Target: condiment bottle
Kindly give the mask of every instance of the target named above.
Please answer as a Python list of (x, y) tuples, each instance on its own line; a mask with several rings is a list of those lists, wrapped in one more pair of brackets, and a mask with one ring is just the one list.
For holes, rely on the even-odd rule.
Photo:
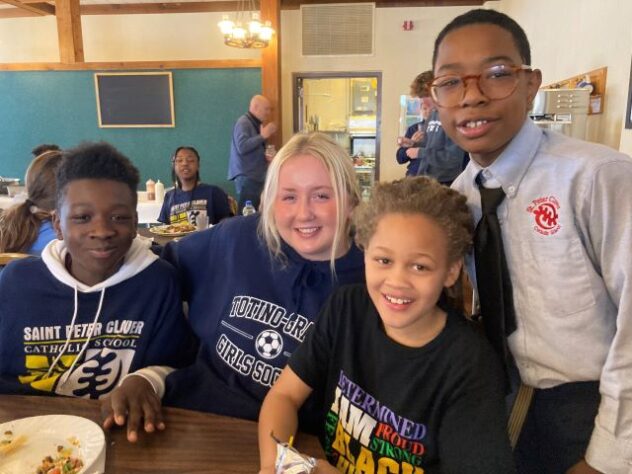
[(158, 179), (156, 183), (155, 184), (155, 197), (156, 201), (160, 202), (164, 201), (165, 193), (165, 188), (163, 183)]
[(151, 179), (149, 179), (146, 183), (147, 201), (151, 201), (155, 200), (155, 182)]

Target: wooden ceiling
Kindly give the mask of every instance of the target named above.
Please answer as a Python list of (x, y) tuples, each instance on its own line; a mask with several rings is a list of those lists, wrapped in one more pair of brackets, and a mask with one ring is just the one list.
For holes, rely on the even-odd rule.
[[(209, 0), (205, 1), (193, 0), (164, 0), (160, 2), (153, 0), (79, 0), (79, 15), (98, 15), (174, 13), (215, 12), (225, 12), (238, 11), (240, 1)], [(67, 2), (60, 0), (45, 1), (39, 0), (0, 0), (0, 18), (31, 17), (36, 16), (57, 15), (57, 8), (63, 8), (62, 4)], [(376, 8), (399, 7), (467, 6), (475, 6), (484, 4), (486, 0), (375, 0)], [(302, 4), (364, 3), (368, 0), (280, 0), (280, 6), (281, 10), (299, 9)]]

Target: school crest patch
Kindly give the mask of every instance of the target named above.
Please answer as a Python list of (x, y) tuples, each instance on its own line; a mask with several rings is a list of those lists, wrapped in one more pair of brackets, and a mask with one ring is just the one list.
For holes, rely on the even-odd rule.
[(527, 208), (527, 212), (533, 215), (535, 225), (533, 226), (533, 230), (543, 235), (552, 235), (558, 232), (561, 227), (559, 223), (559, 211), (560, 207), (559, 202), (554, 196), (536, 198)]

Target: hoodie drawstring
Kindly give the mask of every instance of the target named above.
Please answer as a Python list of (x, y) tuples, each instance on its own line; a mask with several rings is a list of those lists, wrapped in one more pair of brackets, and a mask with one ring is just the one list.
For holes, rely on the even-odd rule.
[[(74, 360), (69, 369), (64, 373), (60, 382), (60, 386), (64, 384), (74, 368), (83, 355), (90, 342), (101, 312), (104, 299), (105, 286), (101, 291), (98, 307), (94, 318), (89, 330), (86, 341), (83, 345), (81, 350)], [(51, 365), (47, 373), (46, 377), (48, 377), (66, 351), (72, 337), (72, 332), (78, 311), (78, 289), (75, 285), (74, 290), (74, 312), (73, 316), (65, 343), (62, 349)]]

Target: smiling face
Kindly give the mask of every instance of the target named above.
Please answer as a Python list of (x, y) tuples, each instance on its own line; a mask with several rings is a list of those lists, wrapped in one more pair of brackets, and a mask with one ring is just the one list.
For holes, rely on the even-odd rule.
[(174, 158), (174, 168), (176, 175), (182, 183), (197, 182), (197, 174), (199, 170), (199, 162), (197, 156), (192, 150), (186, 149), (179, 150)]
[[(305, 259), (317, 261), (322, 261), (330, 259), (336, 231), (337, 221), (336, 198), (328, 171), (320, 160), (310, 155), (298, 155), (291, 158), (283, 164), (279, 172), (278, 187), (274, 202), (273, 215), (280, 237)], [(345, 253), (349, 245), (341, 245), (340, 254)]]
[(392, 339), (401, 344), (412, 347), (421, 347), (438, 335), (445, 323), (445, 314), (436, 304), (444, 287), (452, 286), (458, 277), (461, 267), (461, 260), (449, 264), (446, 232), (434, 220), (421, 214), (388, 213), (381, 217), (365, 251), (365, 261), (367, 289), (382, 321), (386, 334)]
[[(480, 91), (475, 79), (468, 80), (465, 94), (459, 105), (452, 107), (438, 107), (440, 119), (444, 130), (460, 147), (469, 152), (474, 160), (483, 166), (488, 166), (498, 157), (522, 126), (533, 99), (541, 83), (540, 71), (536, 70), (531, 72), (523, 71), (519, 72), (518, 84), (515, 91), (504, 99), (490, 100)], [(463, 76), (481, 74), (483, 69), (496, 65), (507, 65), (520, 66), (523, 61), (511, 33), (501, 27), (491, 24), (474, 24), (457, 28), (446, 35), (438, 47), (434, 71), (436, 77), (448, 74), (455, 74)]]
[(53, 224), (59, 239), (64, 240), (71, 258), (70, 273), (78, 280), (85, 284), (92, 286), (108, 278), (118, 270), (136, 235), (137, 216), (132, 192), (126, 184), (116, 181), (104, 179), (80, 179), (71, 182), (67, 185), (57, 211), (54, 215)]

